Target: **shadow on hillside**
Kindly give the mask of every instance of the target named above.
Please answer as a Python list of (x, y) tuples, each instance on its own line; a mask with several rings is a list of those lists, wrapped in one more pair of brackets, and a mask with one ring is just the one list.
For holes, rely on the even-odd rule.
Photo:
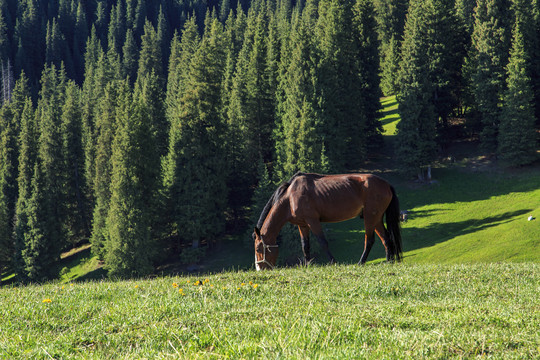
[[(526, 209), (507, 213), (482, 219), (473, 219), (465, 221), (460, 221), (448, 223), (434, 223), (426, 227), (419, 228), (415, 227), (403, 227), (402, 232), (404, 252), (435, 245), (452, 239), (456, 237), (473, 233), (513, 221), (515, 217), (523, 216), (531, 211), (531, 209)], [(362, 253), (364, 244), (364, 226), (362, 222), (355, 219), (337, 226), (329, 226), (327, 230), (327, 235), (329, 238), (330, 248), (339, 263), (357, 263)], [(377, 236), (375, 243), (370, 253), (368, 260), (372, 260), (385, 257), (385, 249)], [(319, 263), (326, 263), (326, 259), (322, 256), (318, 256), (316, 261)], [(426, 216), (442, 209), (435, 209), (421, 213)], [(419, 212), (414, 215), (419, 216)]]
[(394, 173), (386, 177), (395, 186), (400, 202), (401, 210), (407, 210), (422, 206), (449, 203), (461, 202), (465, 203), (484, 200), (513, 193), (518, 193), (534, 191), (538, 188), (537, 180), (540, 179), (540, 169), (533, 169), (526, 176), (514, 175), (510, 172), (503, 173), (499, 172), (471, 172), (457, 168), (442, 168), (433, 170), (434, 183), (429, 185), (403, 181)]
[(531, 209), (524, 209), (482, 219), (474, 219), (463, 221), (444, 223), (434, 223), (426, 227), (419, 228), (413, 227), (404, 227), (402, 233), (404, 239), (406, 239), (403, 244), (403, 250), (408, 251), (435, 245), (452, 239), (456, 237), (473, 233), (513, 221), (517, 217), (530, 213)]

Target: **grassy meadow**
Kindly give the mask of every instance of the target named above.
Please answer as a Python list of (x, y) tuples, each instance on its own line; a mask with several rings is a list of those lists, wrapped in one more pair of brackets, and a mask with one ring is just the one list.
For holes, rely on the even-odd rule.
[(0, 292), (0, 358), (4, 359), (151, 358), (267, 358), (329, 358), (409, 359), (430, 358), (471, 358), (475, 357), (525, 359), (539, 358), (540, 352), (539, 265), (532, 263), (499, 263), (494, 264), (444, 265), (383, 264), (360, 267), (352, 265), (315, 266), (278, 269), (272, 272), (234, 271), (199, 277), (164, 277), (148, 280), (116, 281), (92, 281), (80, 283), (35, 285), (24, 287), (5, 287)]
[(432, 184), (423, 184), (404, 179), (395, 173), (391, 149), (399, 116), (394, 98), (385, 98), (382, 120), (388, 145), (365, 170), (379, 173), (396, 187), (402, 209), (409, 210), (409, 219), (403, 226), (404, 263), (385, 264), (382, 244), (377, 240), (366, 266), (356, 266), (363, 249), (363, 223), (360, 219), (325, 225), (331, 249), (339, 263), (329, 266), (321, 256), (311, 266), (284, 268), (258, 273), (253, 271), (253, 250), (242, 247), (242, 240), (232, 237), (223, 241), (220, 249), (202, 264), (202, 273), (123, 281), (102, 279), (105, 273), (87, 245), (63, 255), (60, 281), (23, 286), (7, 285), (0, 289), (0, 359), (118, 359), (168, 358), (205, 359), (279, 358), (296, 359), (387, 359), (458, 358), (531, 359), (540, 357), (540, 172), (539, 165), (521, 169), (507, 169), (496, 166), (467, 148), (457, 149), (454, 162), (434, 164)]

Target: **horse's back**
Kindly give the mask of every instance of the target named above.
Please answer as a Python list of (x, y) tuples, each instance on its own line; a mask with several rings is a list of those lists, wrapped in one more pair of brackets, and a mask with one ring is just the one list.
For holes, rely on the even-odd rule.
[(298, 174), (292, 181), (289, 187), (288, 192), (292, 215), (296, 218), (303, 218), (312, 217), (324, 222), (335, 222), (345, 220), (359, 216), (366, 203), (371, 201), (372, 193), (376, 192), (378, 197), (385, 197), (391, 194), (389, 184), (383, 179), (373, 174), (350, 174), (332, 175), (310, 174)]

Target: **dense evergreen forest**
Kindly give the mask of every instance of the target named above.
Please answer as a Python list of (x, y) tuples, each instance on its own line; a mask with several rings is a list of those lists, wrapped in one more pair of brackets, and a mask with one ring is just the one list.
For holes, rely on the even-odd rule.
[(298, 171), (339, 172), (357, 169), (382, 142), (378, 113), (381, 95), (397, 95), (401, 118), (396, 139), (396, 156), (405, 175), (423, 177), (448, 140), (446, 132), (452, 119), (465, 119), (466, 127), (479, 135), (482, 148), (517, 167), (535, 162), (540, 110), (540, 8), (538, 0), (165, 0), (0, 0), (0, 272), (15, 272), (21, 281), (40, 281), (57, 277), (61, 251), (89, 242), (112, 276), (128, 277), (148, 274), (169, 255), (188, 263), (204, 255), (226, 233), (245, 231), (246, 209), (253, 209), (254, 220), (275, 185)]

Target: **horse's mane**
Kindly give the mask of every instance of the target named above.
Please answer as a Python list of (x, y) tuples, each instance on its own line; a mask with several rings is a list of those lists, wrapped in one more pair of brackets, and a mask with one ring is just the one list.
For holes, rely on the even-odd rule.
[(298, 172), (290, 178), (289, 181), (285, 182), (279, 186), (270, 198), (264, 208), (257, 223), (257, 229), (261, 229), (267, 216), (269, 213), (273, 205), (277, 203), (288, 188), (293, 180), (298, 176), (304, 175), (304, 173)]

